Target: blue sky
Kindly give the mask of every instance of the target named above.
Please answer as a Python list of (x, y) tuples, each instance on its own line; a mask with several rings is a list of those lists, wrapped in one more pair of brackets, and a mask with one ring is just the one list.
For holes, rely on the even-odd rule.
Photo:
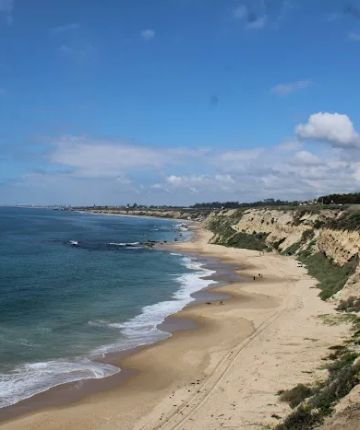
[(354, 191), (360, 189), (360, 114), (358, 96), (360, 91), (360, 2), (343, 0), (253, 0), (249, 1), (217, 0), (0, 0), (0, 204), (120, 204), (129, 202), (185, 204), (210, 200), (232, 200), (249, 201), (265, 198), (303, 199), (330, 192)]

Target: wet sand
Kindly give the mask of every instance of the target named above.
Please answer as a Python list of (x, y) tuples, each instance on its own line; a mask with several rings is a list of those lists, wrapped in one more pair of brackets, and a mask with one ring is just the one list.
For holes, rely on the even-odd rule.
[(288, 405), (278, 402), (277, 391), (311, 380), (323, 357), (327, 355), (329, 346), (339, 342), (347, 333), (347, 326), (327, 326), (322, 323), (320, 315), (334, 313), (332, 305), (321, 301), (313, 279), (308, 276), (304, 268), (298, 268), (295, 259), (274, 254), (261, 255), (258, 251), (241, 250), (208, 244), (210, 233), (198, 226), (193, 241), (170, 245), (178, 251), (218, 259), (236, 267), (241, 280), (229, 274), (223, 278), (224, 285), (213, 290), (229, 296), (228, 300), (213, 297), (205, 303), (189, 306), (174, 317), (195, 322), (197, 329), (177, 330), (171, 338), (121, 358), (114, 358), (130, 375), (120, 383), (114, 383), (99, 391), (89, 390), (88, 395), (65, 405), (51, 406), (2, 423), (0, 429), (19, 430), (102, 429), (106, 430), (196, 429), (216, 430), (220, 428), (263, 429), (264, 425), (277, 423), (275, 416), (284, 416), (289, 410)]

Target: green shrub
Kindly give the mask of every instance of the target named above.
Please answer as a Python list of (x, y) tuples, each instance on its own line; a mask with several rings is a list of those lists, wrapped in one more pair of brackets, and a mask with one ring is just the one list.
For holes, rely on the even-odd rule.
[(345, 300), (341, 300), (340, 303), (337, 308), (338, 311), (355, 312), (359, 312), (360, 310), (360, 298), (352, 296)]
[(238, 232), (231, 226), (240, 220), (238, 213), (236, 218), (232, 217), (218, 216), (209, 220), (207, 225), (210, 230), (217, 235), (215, 243), (227, 246), (255, 250), (267, 250), (270, 248), (266, 245), (265, 241), (268, 234), (264, 233), (257, 233), (254, 231), (251, 235), (243, 232)]
[(313, 414), (311, 408), (303, 407), (305, 406), (301, 406), (286, 418), (284, 422), (276, 426), (274, 430), (305, 430), (312, 429), (315, 424), (319, 421), (317, 414)]
[(309, 397), (313, 394), (313, 390), (309, 387), (303, 384), (298, 384), (293, 388), (289, 390), (279, 392), (280, 398), (281, 401), (286, 402), (290, 405), (291, 408), (295, 408), (297, 406), (304, 400)]
[(280, 246), (286, 239), (285, 237), (283, 238), (278, 241), (273, 243), (272, 246), (277, 250), (278, 250)]
[[(345, 348), (338, 347), (338, 357), (328, 366), (329, 374), (327, 380), (323, 383), (311, 388), (311, 394), (303, 399), (305, 403), (298, 403), (299, 405), (282, 423), (275, 427), (275, 430), (312, 430), (323, 421), (324, 417), (330, 414), (337, 402), (351, 391), (360, 381), (359, 375), (360, 369), (360, 365), (354, 365), (354, 362), (358, 355)], [(306, 395), (308, 392), (303, 387), (299, 388), (300, 384), (293, 389), (288, 391), (289, 397), (297, 400), (301, 400), (301, 394)], [(296, 398), (296, 393), (300, 394)]]
[(357, 258), (353, 258), (350, 262), (343, 266), (336, 265), (332, 262), (322, 253), (311, 254), (309, 250), (300, 253), (299, 258), (307, 267), (309, 274), (314, 277), (319, 281), (318, 286), (321, 290), (320, 296), (324, 301), (343, 288), (349, 277), (355, 270), (358, 260)]
[(314, 224), (314, 228), (316, 229), (320, 229), (325, 225), (325, 221), (319, 220), (319, 219), (315, 221)]
[(302, 236), (301, 241), (304, 242), (305, 242), (314, 237), (314, 231), (310, 229), (306, 230), (302, 233)]
[(267, 234), (263, 233), (247, 234), (242, 232), (238, 232), (229, 238), (225, 244), (227, 246), (261, 251), (264, 250), (269, 250), (269, 248), (265, 242)]
[(285, 249), (283, 253), (288, 255), (292, 255), (296, 253), (300, 247), (301, 245), (301, 241), (300, 241), (291, 245), (286, 249)]
[(356, 211), (358, 212), (346, 212), (341, 218), (329, 221), (326, 225), (326, 227), (338, 230), (344, 230), (353, 231), (360, 230), (360, 212)]

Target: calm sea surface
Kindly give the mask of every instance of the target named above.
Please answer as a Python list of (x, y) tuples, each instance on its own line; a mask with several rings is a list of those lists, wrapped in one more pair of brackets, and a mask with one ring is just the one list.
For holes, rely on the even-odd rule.
[[(140, 247), (136, 242), (151, 240), (172, 240), (179, 235), (178, 223), (174, 221), (145, 218), (101, 216), (43, 209), (9, 208), (0, 208), (0, 407), (8, 406), (64, 382), (109, 376), (120, 371), (117, 367), (97, 362), (96, 358), (108, 352), (122, 350), (139, 345), (150, 343), (170, 335), (156, 328), (167, 316), (179, 310), (192, 300), (191, 294), (207, 286), (211, 282), (201, 278), (211, 273), (198, 262), (178, 254)], [(71, 245), (71, 241), (77, 241), (78, 245)]]

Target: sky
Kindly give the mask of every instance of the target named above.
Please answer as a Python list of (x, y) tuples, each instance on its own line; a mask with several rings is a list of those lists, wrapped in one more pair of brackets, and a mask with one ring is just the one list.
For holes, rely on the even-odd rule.
[(360, 191), (360, 0), (41, 0), (0, 0), (0, 204), (72, 204), (164, 204), (187, 205), (197, 202), (233, 200), (247, 202), (268, 198), (303, 200), (330, 193)]

